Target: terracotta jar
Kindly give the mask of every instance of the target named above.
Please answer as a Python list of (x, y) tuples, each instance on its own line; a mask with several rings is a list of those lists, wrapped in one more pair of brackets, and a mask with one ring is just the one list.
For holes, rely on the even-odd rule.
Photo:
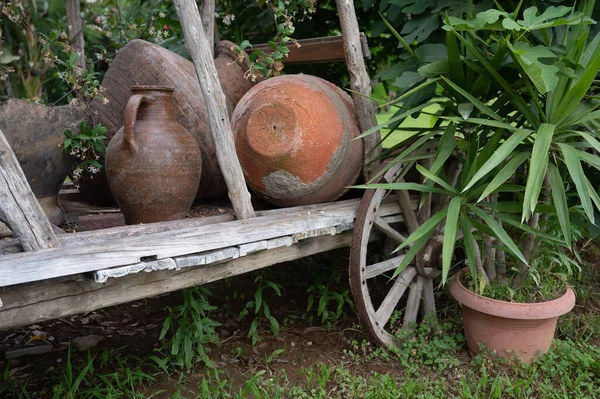
[(356, 182), (361, 172), (363, 149), (361, 140), (354, 140), (360, 133), (352, 102), (349, 96), (336, 86), (322, 79), (307, 75), (287, 75), (273, 78), (260, 83), (254, 87), (241, 99), (232, 116), (232, 125), (236, 141), (236, 150), (248, 184), (255, 193), (275, 205), (290, 206), (332, 201), (344, 194), (349, 186)]
[(572, 289), (568, 286), (565, 294), (555, 300), (538, 303), (514, 303), (491, 299), (478, 295), (465, 287), (460, 280), (464, 272), (460, 271), (450, 285), (450, 293), (462, 306), (464, 329), (468, 347), (473, 353), (480, 353), (480, 343), (498, 356), (507, 359), (517, 357), (523, 362), (527, 363), (549, 350), (552, 341), (559, 316), (567, 313), (575, 306), (575, 295)]
[[(91, 105), (96, 114), (97, 122), (108, 128), (107, 136), (109, 140), (124, 123), (123, 112), (128, 99), (131, 95), (130, 86), (143, 85), (161, 85), (174, 87), (174, 112), (177, 122), (183, 126), (194, 136), (202, 153), (202, 172), (203, 178), (197, 194), (198, 198), (216, 198), (226, 196), (227, 189), (218, 164), (204, 100), (193, 63), (180, 55), (152, 43), (141, 40), (133, 40), (121, 49), (111, 64), (102, 82), (105, 97), (108, 102), (104, 103), (98, 99), (94, 100)], [(248, 69), (247, 56), (241, 56), (242, 63), (236, 63), (235, 43), (222, 41), (215, 46), (215, 64), (227, 101), (230, 114), (243, 94), (252, 87), (252, 83), (244, 78), (244, 71)], [(102, 184), (102, 171), (91, 180), (80, 179), (80, 185), (88, 201), (109, 205), (112, 200), (107, 184)]]
[(173, 106), (173, 89), (159, 86), (140, 86), (131, 88), (132, 95), (126, 105), (124, 115), (124, 125), (111, 140), (106, 152), (106, 172), (111, 190), (128, 224), (146, 223), (180, 219), (184, 218), (193, 202), (199, 186), (201, 174), (201, 153), (192, 135), (176, 121)]

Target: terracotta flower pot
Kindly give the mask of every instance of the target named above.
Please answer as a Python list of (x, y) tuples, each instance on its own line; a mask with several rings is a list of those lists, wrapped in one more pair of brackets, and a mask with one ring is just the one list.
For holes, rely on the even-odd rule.
[(478, 295), (468, 289), (461, 283), (462, 270), (450, 284), (449, 289), (450, 293), (462, 306), (464, 328), (468, 347), (473, 353), (480, 353), (480, 343), (500, 357), (507, 359), (517, 357), (523, 362), (527, 363), (549, 350), (555, 331), (557, 321), (560, 316), (569, 312), (575, 306), (575, 293), (569, 286), (564, 295), (554, 300), (540, 303), (514, 303), (491, 299)]
[(362, 166), (362, 140), (354, 140), (360, 133), (352, 102), (349, 96), (339, 88), (322, 79), (307, 75), (287, 75), (269, 79), (256, 85), (241, 99), (232, 116), (232, 126), (236, 141), (236, 150), (249, 187), (259, 196), (275, 205), (290, 206), (332, 201), (340, 197), (358, 179)]

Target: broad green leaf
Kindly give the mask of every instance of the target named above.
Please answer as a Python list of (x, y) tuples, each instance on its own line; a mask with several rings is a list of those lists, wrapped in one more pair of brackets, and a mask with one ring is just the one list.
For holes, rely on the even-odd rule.
[(415, 51), (419, 61), (427, 63), (432, 62), (440, 61), (448, 59), (448, 52), (445, 44), (439, 43), (432, 43), (430, 44), (425, 44), (418, 47)]
[(589, 42), (584, 50), (579, 63), (583, 68), (587, 68), (588, 64), (592, 58), (600, 44), (600, 30), (593, 39)]
[(465, 192), (481, 179), (503, 162), (512, 154), (516, 147), (522, 143), (530, 134), (532, 132), (525, 130), (519, 130), (511, 135), (497, 150), (479, 170), (478, 170), (465, 187), (462, 192)]
[(582, 151), (576, 150), (576, 153), (579, 159), (584, 162), (594, 167), (599, 170), (600, 170), (600, 157), (594, 154), (592, 154)]
[(542, 14), (538, 15), (538, 8), (534, 6), (523, 11), (523, 19), (517, 21), (519, 25), (529, 31), (554, 26), (553, 23), (557, 23), (552, 21), (565, 15), (570, 12), (572, 8), (564, 6), (555, 7), (553, 6), (548, 7)]
[(423, 42), (428, 39), (431, 34), (439, 28), (440, 24), (440, 16), (437, 14), (432, 14), (417, 18), (412, 19), (404, 24), (400, 33), (403, 35), (407, 43), (419, 42)]
[[(435, 230), (436, 229), (431, 229), (428, 233), (418, 240), (414, 242), (414, 244), (408, 251), (404, 256), (404, 257), (394, 272), (392, 279), (396, 277), (413, 261), (415, 257), (421, 250), (425, 245)], [(395, 251), (399, 251), (398, 247)]]
[[(430, 105), (429, 102), (421, 105), (407, 111), (397, 116), (392, 117), (387, 121), (377, 126), (366, 131), (354, 139), (356, 140), (362, 138), (378, 131), (383, 128), (387, 127), (393, 123), (402, 121), (413, 114), (419, 112)], [(405, 94), (410, 92), (411, 90), (405, 93)]]
[(403, 73), (400, 77), (395, 80), (392, 84), (397, 87), (402, 89), (406, 89), (411, 87), (415, 84), (425, 79), (423, 76), (416, 72), (408, 71)]
[(450, 16), (448, 19), (448, 24), (458, 30), (477, 30), (481, 29), (487, 25), (493, 24), (498, 21), (500, 18), (509, 15), (505, 12), (494, 9), (489, 9), (489, 10), (477, 13), (474, 20), (469, 21), (459, 18)]
[(448, 208), (444, 232), (442, 254), (442, 284), (445, 284), (449, 272), (454, 251), (458, 227), (458, 221), (460, 214), (460, 210), (462, 202), (462, 198), (457, 196), (450, 201)]
[(458, 47), (455, 35), (451, 32), (446, 32), (447, 60), (449, 64), (449, 68), (450, 78), (453, 81), (459, 86), (466, 89), (467, 88), (467, 84), (461, 60), (461, 56)]
[(561, 150), (565, 164), (566, 165), (571, 178), (574, 183), (582, 206), (589, 220), (594, 222), (594, 212), (590, 197), (586, 183), (587, 180), (584, 174), (579, 158), (575, 149), (571, 145), (563, 143), (558, 144)]
[(564, 184), (561, 177), (558, 169), (554, 164), (550, 163), (549, 168), (550, 183), (552, 192), (552, 196), (558, 219), (566, 243), (569, 248), (571, 247), (571, 234), (568, 207)]
[(509, 236), (501, 225), (492, 217), (489, 214), (475, 206), (469, 206), (469, 208), (487, 224), (491, 228), (495, 235), (507, 248), (514, 255), (525, 264), (529, 264), (528, 263), (521, 252), (513, 241)]
[(448, 73), (450, 70), (450, 65), (448, 60), (442, 60), (438, 61), (424, 65), (418, 68), (417, 71), (420, 74), (425, 78), (433, 78)]
[(555, 54), (546, 47), (541, 45), (532, 47), (526, 42), (519, 41), (512, 46), (509, 45), (513, 54), (523, 69), (540, 93), (544, 94), (554, 89), (557, 84), (559, 79), (557, 75), (559, 68), (553, 65), (549, 65), (540, 61), (539, 58), (556, 58)]
[(522, 222), (528, 220), (531, 214), (535, 209), (547, 170), (549, 149), (554, 135), (555, 126), (547, 123), (542, 123), (538, 129), (533, 147), (524, 197), (524, 204), (522, 218)]
[(460, 103), (462, 104), (458, 104), (458, 111), (461, 116), (464, 120), (468, 120), (470, 115), (473, 111), (474, 107), (472, 103)]
[(516, 170), (530, 155), (529, 153), (525, 152), (521, 152), (512, 157), (488, 185), (483, 192), (477, 202), (481, 201), (503, 184), (511, 177), (513, 176)]

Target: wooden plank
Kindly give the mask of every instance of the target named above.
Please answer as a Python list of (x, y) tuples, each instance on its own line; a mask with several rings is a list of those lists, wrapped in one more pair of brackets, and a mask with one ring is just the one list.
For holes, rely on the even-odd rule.
[[(235, 216), (228, 214), (199, 218), (191, 218), (166, 222), (125, 226), (104, 229), (100, 231), (91, 231), (69, 234), (64, 237), (58, 237), (62, 246), (79, 246), (91, 244), (97, 244), (104, 241), (115, 239), (145, 235), (188, 228), (197, 228), (235, 220)], [(289, 208), (258, 211), (256, 216), (284, 216), (295, 215), (299, 216), (307, 214), (345, 207), (358, 207), (359, 200), (354, 199), (331, 203), (308, 205)], [(0, 255), (5, 254), (23, 252), (18, 239), (12, 240), (0, 240)]]
[(83, 36), (84, 22), (80, 7), (80, 0), (65, 0), (66, 15), (67, 19), (69, 42), (71, 46), (71, 54), (77, 54), (75, 69), (75, 73), (79, 75), (86, 70), (85, 48), (84, 35)]
[(213, 57), (213, 52), (202, 26), (202, 22), (196, 2), (192, 0), (173, 0), (184, 36), (185, 44), (195, 66), (204, 100), (206, 104), (209, 122), (216, 150), (217, 159), (228, 189), (228, 194), (236, 214), (239, 219), (253, 218), (255, 215), (243, 174), (235, 149), (234, 140), (227, 108), (226, 99), (220, 84)]
[[(298, 64), (340, 62), (346, 62), (343, 37), (341, 35), (334, 36), (296, 40), (300, 47), (290, 44), (289, 47), (290, 51), (284, 61), (285, 64)], [(359, 37), (363, 57), (370, 58), (370, 53), (366, 37), (361, 31)], [(268, 44), (259, 44), (250, 49), (246, 49), (246, 52), (250, 53), (256, 49), (259, 49), (268, 54), (273, 51)]]
[(2, 131), (0, 129), (0, 221), (5, 222), (19, 239), (25, 251), (32, 251), (44, 248), (52, 248), (61, 246), (47, 217), (44, 213), (29, 185), (18, 161)]
[(129, 275), (119, 279), (110, 279), (104, 284), (98, 284), (90, 280), (70, 281), (49, 281), (37, 284), (31, 284), (0, 289), (0, 299), (4, 305), (0, 309), (0, 329), (14, 328), (57, 318), (85, 312), (105, 307), (124, 303), (215, 281), (270, 266), (279, 263), (297, 259), (318, 253), (348, 246), (351, 240), (351, 231), (339, 235), (321, 237), (304, 240), (295, 245), (265, 251), (219, 264), (183, 269), (179, 271), (167, 270)]
[[(344, 40), (345, 57), (350, 78), (350, 86), (353, 91), (352, 96), (359, 124), (362, 132), (366, 131), (378, 125), (375, 114), (375, 109), (369, 97), (371, 93), (370, 79), (366, 69), (361, 48), (358, 24), (353, 0), (336, 0), (337, 9), (340, 21), (341, 29)], [(377, 159), (381, 153), (381, 137), (378, 131), (363, 138), (364, 157), (363, 166), (363, 176), (367, 182), (374, 176), (381, 166), (381, 161)]]
[[(379, 216), (376, 216), (374, 220), (374, 224), (376, 228), (382, 232), (387, 236), (400, 244), (406, 242), (406, 237), (405, 237), (394, 229), (385, 221)], [(409, 246), (413, 246), (410, 243)]]
[(423, 314), (433, 318), (433, 320), (436, 320), (436, 312), (435, 299), (433, 285), (433, 278), (424, 278), (423, 297)]
[(382, 329), (388, 321), (396, 307), (397, 304), (411, 282), (415, 277), (417, 273), (416, 269), (413, 267), (408, 267), (398, 275), (392, 287), (375, 313), (375, 319), (379, 324)]
[(97, 283), (105, 283), (110, 278), (117, 278), (141, 272), (150, 272), (162, 270), (175, 270), (177, 266), (175, 260), (171, 258), (164, 259), (146, 262), (142, 262), (132, 265), (109, 269), (99, 270), (94, 273), (94, 281)]
[[(219, 249), (251, 242), (271, 239), (283, 236), (345, 224), (353, 221), (356, 216), (357, 206), (330, 207), (326, 211), (284, 216), (268, 216), (246, 220), (240, 220), (207, 226), (202, 229), (190, 228), (125, 238), (108, 240), (97, 243), (90, 243), (86, 245), (49, 249), (27, 253), (8, 254), (0, 257), (0, 286), (5, 286), (94, 271), (106, 268), (137, 263), (143, 258), (160, 259)], [(393, 214), (398, 212), (398, 205), (393, 202), (380, 208), (384, 214), (388, 212)]]

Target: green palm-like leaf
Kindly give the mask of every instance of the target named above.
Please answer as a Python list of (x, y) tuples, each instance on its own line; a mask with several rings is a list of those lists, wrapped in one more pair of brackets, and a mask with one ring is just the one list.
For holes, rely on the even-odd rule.
[(444, 210), (439, 211), (426, 221), (418, 228), (402, 243), (399, 246), (396, 250), (397, 251), (408, 246), (413, 244), (417, 241), (426, 236), (430, 236), (435, 229), (442, 220), (446, 217), (448, 210), (444, 208)]
[(511, 135), (497, 150), (479, 170), (478, 170), (465, 187), (462, 192), (464, 192), (470, 188), (509, 157), (519, 144), (520, 145), (531, 133), (531, 131), (525, 130), (519, 130)]
[(445, 225), (442, 252), (442, 284), (445, 284), (450, 268), (455, 246), (455, 242), (457, 234), (462, 198), (457, 196), (451, 199), (448, 208)]
[(490, 194), (496, 190), (503, 184), (511, 177), (513, 176), (517, 168), (528, 158), (530, 154), (526, 152), (521, 152), (512, 157), (502, 169), (498, 173), (485, 189), (477, 201), (480, 202)]
[(469, 222), (469, 219), (466, 214), (460, 214), (460, 220), (461, 230), (463, 233), (463, 241), (467, 258), (469, 269), (475, 283), (475, 292), (478, 292), (478, 288), (477, 269), (475, 253), (474, 244), (474, 238), (472, 232), (472, 226)]
[(560, 172), (554, 164), (551, 163), (548, 165), (549, 169), (550, 182), (553, 201), (556, 211), (560, 227), (568, 247), (571, 247), (572, 242), (571, 239), (571, 232), (570, 227), (568, 206), (567, 201), (564, 184), (560, 175)]
[(524, 204), (522, 217), (522, 221), (527, 221), (535, 209), (547, 170), (548, 160), (548, 155), (555, 129), (555, 125), (544, 123), (540, 125), (536, 136), (530, 162), (529, 169), (524, 198)]
[(588, 178), (586, 178), (578, 156), (576, 150), (570, 144), (560, 143), (558, 145), (563, 155), (564, 162), (575, 185), (580, 201), (585, 212), (590, 221), (594, 222), (594, 213), (592, 203), (586, 182)]

